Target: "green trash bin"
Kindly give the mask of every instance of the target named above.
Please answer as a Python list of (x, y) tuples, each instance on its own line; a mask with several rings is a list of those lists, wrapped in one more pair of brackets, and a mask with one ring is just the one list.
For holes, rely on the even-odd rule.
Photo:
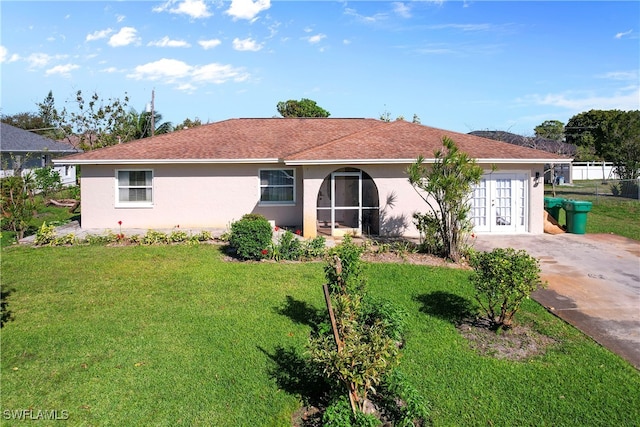
[(563, 203), (563, 207), (566, 212), (567, 226), (567, 230), (569, 233), (580, 234), (586, 234), (587, 213), (592, 209), (592, 203), (587, 201), (565, 200)]
[(566, 199), (560, 198), (548, 197), (544, 197), (544, 206), (546, 211), (557, 221), (559, 221), (559, 214), (565, 200)]

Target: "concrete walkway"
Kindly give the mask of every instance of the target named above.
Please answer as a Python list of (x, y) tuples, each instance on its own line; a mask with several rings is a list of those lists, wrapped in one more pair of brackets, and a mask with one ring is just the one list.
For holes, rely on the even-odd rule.
[(627, 360), (640, 370), (640, 242), (614, 235), (602, 234), (568, 234), (519, 235), (515, 236), (483, 235), (478, 236), (475, 248), (479, 250), (491, 250), (497, 247), (523, 249), (540, 260), (541, 277), (549, 283), (548, 288), (534, 292), (533, 298), (558, 316), (579, 329), (599, 343)]

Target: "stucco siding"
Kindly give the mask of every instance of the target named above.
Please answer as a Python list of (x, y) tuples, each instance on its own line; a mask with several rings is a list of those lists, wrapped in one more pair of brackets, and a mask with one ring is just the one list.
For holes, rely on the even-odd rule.
[[(236, 164), (222, 165), (199, 164), (128, 165), (124, 166), (104, 165), (82, 165), (82, 228), (118, 229), (118, 220), (127, 228), (158, 228), (189, 227), (226, 228), (247, 213), (259, 213), (280, 226), (301, 227), (305, 237), (314, 237), (317, 233), (317, 197), (323, 180), (333, 172), (345, 167), (352, 167), (366, 172), (374, 181), (379, 197), (380, 235), (417, 237), (419, 233), (413, 223), (413, 213), (427, 211), (427, 205), (408, 182), (405, 164), (379, 165), (327, 165), (294, 167), (296, 175), (295, 204), (276, 206), (259, 205), (260, 192), (259, 169), (280, 167), (272, 164)], [(526, 198), (527, 232), (537, 234), (543, 233), (543, 165), (515, 165), (499, 165), (493, 172), (502, 173), (518, 173), (526, 178)], [(149, 207), (119, 207), (116, 202), (117, 190), (116, 170), (153, 170), (153, 204)], [(492, 165), (481, 165), (488, 175), (492, 172)], [(539, 183), (534, 182), (536, 172), (541, 173)]]
[[(123, 227), (132, 228), (145, 228), (200, 227), (225, 228), (248, 213), (260, 213), (279, 224), (288, 225), (300, 224), (302, 202), (300, 178), (296, 172), (298, 197), (294, 206), (260, 206), (259, 170), (263, 167), (273, 167), (273, 165), (135, 165), (117, 166), (83, 165), (82, 170), (82, 228), (118, 228), (118, 221), (123, 221)], [(116, 170), (136, 170), (153, 170), (153, 204), (149, 207), (116, 207)]]

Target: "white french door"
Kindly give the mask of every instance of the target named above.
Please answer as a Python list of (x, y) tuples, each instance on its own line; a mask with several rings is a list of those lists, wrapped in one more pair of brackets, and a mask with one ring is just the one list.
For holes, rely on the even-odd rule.
[(483, 176), (480, 182), (473, 190), (471, 201), (471, 218), (476, 232), (500, 232), (509, 233), (526, 232), (528, 228), (527, 219), (527, 175), (522, 173), (491, 173)]

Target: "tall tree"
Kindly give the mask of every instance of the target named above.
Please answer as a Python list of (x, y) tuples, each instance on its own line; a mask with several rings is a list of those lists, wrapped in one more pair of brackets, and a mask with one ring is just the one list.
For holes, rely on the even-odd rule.
[(625, 111), (617, 110), (591, 110), (577, 114), (570, 119), (565, 127), (565, 133), (567, 141), (594, 153), (599, 159), (612, 162), (620, 179), (637, 179), (640, 175), (640, 110)]
[(36, 113), (30, 112), (23, 112), (10, 115), (3, 115), (0, 121), (18, 128), (26, 130), (36, 130), (36, 133), (40, 134), (44, 134), (44, 129), (49, 127), (47, 123), (43, 121), (42, 117)]
[(300, 101), (290, 100), (282, 102), (278, 102), (277, 107), (277, 111), (284, 117), (329, 117), (330, 113), (319, 106), (318, 106), (316, 102), (310, 99), (302, 98)]
[(72, 111), (65, 107), (55, 115), (54, 124), (61, 129), (66, 140), (73, 145), (84, 150), (90, 150), (108, 146), (123, 142), (128, 124), (128, 114), (126, 110), (129, 99), (126, 93), (123, 99), (115, 98), (103, 98), (95, 92), (87, 99), (83, 96), (82, 91), (78, 90), (72, 103), (76, 106)]
[(550, 139), (557, 141), (562, 141), (564, 138), (564, 123), (560, 121), (556, 120), (547, 120), (542, 123), (534, 128), (535, 134), (538, 137)]

